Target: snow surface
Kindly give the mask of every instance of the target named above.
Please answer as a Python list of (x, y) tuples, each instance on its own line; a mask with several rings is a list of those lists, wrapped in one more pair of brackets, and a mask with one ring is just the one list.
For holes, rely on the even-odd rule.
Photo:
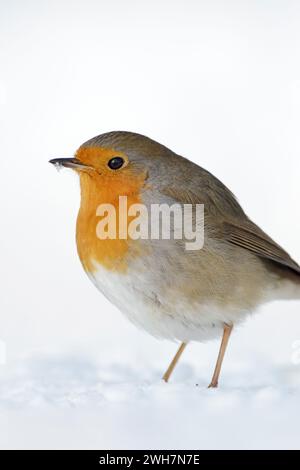
[(169, 384), (162, 383), (160, 378), (175, 352), (176, 344), (158, 341), (133, 327), (94, 287), (83, 272), (77, 257), (74, 236), (79, 199), (78, 183), (71, 171), (58, 174), (48, 163), (49, 158), (70, 156), (82, 142), (102, 132), (120, 129), (141, 132), (159, 141), (214, 173), (235, 193), (249, 216), (286, 249), (296, 260), (300, 261), (299, 227), (300, 173), (300, 2), (291, 0), (257, 2), (234, 0), (154, 0), (150, 1), (92, 0), (15, 0), (8, 2), (0, 1), (0, 135), (1, 148), (0, 229), (0, 448), (189, 448), (207, 449), (300, 448), (300, 302), (276, 302), (265, 307), (232, 334), (218, 390), (207, 390), (219, 347), (218, 341), (189, 345)]
[[(125, 333), (126, 342), (116, 347), (119, 360), (94, 360), (80, 352), (72, 355), (52, 354), (24, 360), (22, 366), (16, 367), (13, 373), (4, 374), (0, 383), (0, 410), (1, 448), (20, 448), (147, 449), (277, 449), (299, 449), (299, 431), (300, 367), (291, 347), (287, 363), (271, 360), (271, 353), (267, 358), (260, 347), (243, 346), (248, 339), (255, 336), (255, 328), (259, 326), (260, 320), (253, 319), (234, 335), (226, 359), (219, 389), (206, 389), (208, 384), (218, 346), (216, 342), (205, 345), (191, 344), (169, 384), (162, 383), (160, 376), (176, 345), (157, 342), (132, 329), (131, 334)], [(102, 347), (102, 354), (108, 358), (116, 353), (115, 347)]]

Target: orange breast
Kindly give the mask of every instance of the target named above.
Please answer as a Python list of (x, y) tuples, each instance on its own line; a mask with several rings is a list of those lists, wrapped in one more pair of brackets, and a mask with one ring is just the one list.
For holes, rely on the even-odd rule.
[[(140, 197), (141, 189), (145, 180), (145, 174), (131, 174), (127, 172), (124, 176), (121, 171), (117, 176), (103, 175), (96, 175), (92, 176), (84, 172), (80, 173), (81, 197), (81, 204), (77, 220), (77, 226), (76, 237), (78, 253), (85, 270), (92, 273), (96, 267), (95, 262), (100, 264), (108, 269), (125, 272), (127, 268), (128, 260), (141, 254), (140, 243), (129, 239), (119, 239), (118, 232), (120, 215), (119, 210), (119, 196), (127, 196), (128, 207), (132, 204), (142, 202)], [(100, 219), (97, 215), (97, 209), (100, 204), (112, 204), (116, 212), (116, 221), (117, 235), (115, 239), (99, 239), (96, 232), (98, 223)], [(131, 219), (127, 218), (129, 224)]]

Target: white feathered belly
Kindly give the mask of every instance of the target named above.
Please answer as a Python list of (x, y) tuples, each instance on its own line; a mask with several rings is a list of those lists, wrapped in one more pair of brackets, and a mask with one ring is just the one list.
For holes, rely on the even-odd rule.
[(179, 293), (173, 297), (172, 301), (168, 300), (157, 290), (153, 284), (138, 271), (131, 270), (123, 274), (108, 270), (97, 263), (97, 269), (92, 273), (87, 273), (94, 284), (105, 296), (109, 300), (136, 325), (155, 337), (183, 341), (203, 341), (217, 337), (222, 334), (224, 322), (230, 324), (239, 322), (244, 319), (249, 312), (237, 310), (233, 308), (221, 309), (212, 302), (200, 303), (191, 303)]

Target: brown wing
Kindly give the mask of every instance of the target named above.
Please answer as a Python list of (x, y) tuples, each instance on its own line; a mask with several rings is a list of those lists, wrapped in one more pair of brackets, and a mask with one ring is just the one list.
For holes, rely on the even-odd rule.
[(288, 253), (275, 242), (264, 232), (256, 225), (249, 220), (246, 220), (239, 224), (228, 222), (223, 223), (225, 239), (232, 243), (248, 250), (256, 254), (257, 256), (271, 260), (289, 268), (300, 274), (300, 266), (292, 259)]
[(230, 191), (223, 185), (215, 184), (214, 190), (218, 189), (217, 192), (198, 191), (194, 191), (169, 187), (164, 188), (162, 192), (182, 204), (188, 203), (192, 204), (201, 203), (205, 205), (205, 217), (208, 216), (209, 224), (215, 225), (217, 236), (221, 236), (230, 243), (241, 247), (250, 251), (260, 257), (271, 260), (283, 266), (288, 267), (300, 275), (300, 266), (291, 258), (287, 252), (274, 241), (262, 230), (248, 218)]

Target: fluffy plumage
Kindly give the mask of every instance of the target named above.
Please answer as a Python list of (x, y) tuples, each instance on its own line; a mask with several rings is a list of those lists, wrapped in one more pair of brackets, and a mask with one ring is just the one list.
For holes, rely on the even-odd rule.
[[(300, 298), (300, 267), (284, 250), (248, 218), (231, 192), (215, 177), (207, 171), (147, 137), (127, 132), (111, 132), (96, 137), (83, 144), (76, 155), (79, 160), (94, 167), (95, 171), (81, 172), (82, 205), (79, 213), (77, 237), (78, 250), (84, 266), (96, 286), (134, 322), (156, 336), (184, 341), (205, 339), (219, 335), (224, 323), (233, 324), (239, 322), (263, 303), (278, 298)], [(182, 240), (128, 240), (123, 243), (123, 249), (118, 252), (118, 240), (111, 242), (109, 249), (105, 248), (105, 241), (96, 239), (94, 214), (96, 205), (108, 200), (117, 202), (119, 196), (124, 194), (143, 203), (149, 208), (154, 203), (205, 204), (205, 241), (203, 249), (190, 252), (186, 251)], [(128, 160), (127, 167), (116, 172), (108, 172), (106, 168), (108, 155), (125, 155)], [(94, 250), (90, 249), (91, 243), (84, 234), (86, 230), (93, 239)], [(93, 202), (88, 198), (94, 193)], [(88, 260), (81, 255), (87, 253)]]

